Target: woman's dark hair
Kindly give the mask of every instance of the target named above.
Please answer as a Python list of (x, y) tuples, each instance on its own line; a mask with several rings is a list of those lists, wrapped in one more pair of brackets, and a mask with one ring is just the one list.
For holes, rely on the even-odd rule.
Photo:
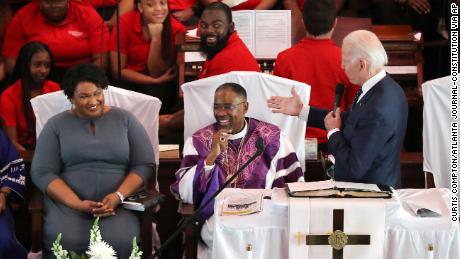
[(65, 74), (62, 81), (61, 87), (68, 99), (72, 98), (76, 89), (77, 85), (82, 82), (89, 82), (95, 84), (98, 88), (105, 89), (108, 87), (108, 80), (106, 75), (104, 71), (99, 67), (93, 64), (81, 64), (73, 67), (68, 70)]
[[(174, 61), (174, 53), (172, 49), (173, 44), (175, 39), (172, 39), (172, 35), (171, 16), (168, 10), (168, 14), (163, 24), (162, 39), (162, 43), (161, 41), (162, 47), (162, 54), (163, 60), (165, 60), (166, 64), (171, 65)], [(169, 11), (169, 7), (168, 5), (168, 9)]]
[[(172, 51), (173, 41), (176, 39), (172, 39), (172, 35), (171, 14), (169, 8), (169, 0), (166, 1), (166, 2), (168, 6), (168, 13), (164, 22), (163, 23), (162, 38), (161, 42), (162, 50), (161, 48), (162, 57), (166, 64), (171, 65), (174, 63), (175, 59), (173, 49)], [(137, 7), (141, 0), (135, 0), (135, 4), (134, 9), (139, 12), (138, 7)]]
[(21, 80), (22, 92), (22, 97), (23, 112), (25, 116), (26, 122), (26, 128), (29, 133), (35, 135), (35, 129), (33, 115), (33, 111), (30, 103), (32, 87), (35, 83), (31, 76), (30, 70), (31, 62), (33, 55), (39, 52), (45, 52), (49, 54), (50, 60), (50, 75), (54, 64), (52, 53), (46, 44), (37, 41), (33, 41), (25, 44), (21, 49), (18, 55), (17, 60), (15, 65), (11, 76), (9, 80), (9, 85), (13, 85), (16, 81)]

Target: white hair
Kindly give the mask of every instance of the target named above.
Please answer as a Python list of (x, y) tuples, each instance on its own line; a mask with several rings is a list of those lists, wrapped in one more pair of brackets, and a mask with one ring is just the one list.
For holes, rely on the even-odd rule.
[(343, 47), (347, 47), (349, 51), (351, 60), (354, 60), (362, 58), (368, 61), (370, 65), (370, 72), (374, 74), (381, 70), (388, 62), (388, 58), (385, 50), (382, 44), (376, 35), (372, 32), (365, 30), (358, 30), (352, 32), (346, 36), (343, 40)]

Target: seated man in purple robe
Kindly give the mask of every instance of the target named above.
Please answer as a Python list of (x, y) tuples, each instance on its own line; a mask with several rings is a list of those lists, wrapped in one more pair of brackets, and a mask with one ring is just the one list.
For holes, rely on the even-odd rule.
[[(277, 126), (251, 118), (245, 116), (248, 110), (247, 93), (241, 85), (234, 83), (225, 83), (215, 90), (213, 111), (216, 122), (201, 129), (194, 133), (192, 137), (186, 140), (183, 152), (184, 157), (181, 163), (181, 167), (176, 174), (177, 181), (171, 186), (172, 193), (179, 199), (187, 203), (193, 204), (197, 208), (213, 195), (225, 181), (238, 171), (240, 167), (254, 155), (257, 149), (255, 143), (258, 138), (262, 139), (265, 147), (263, 153), (245, 168), (237, 178), (229, 185), (234, 188), (267, 189), (275, 187), (283, 187), (285, 183), (290, 182), (303, 181), (303, 173), (293, 147), (289, 140), (280, 130)], [(206, 221), (213, 213), (213, 205), (211, 202), (200, 216), (201, 223), (203, 223), (202, 236), (206, 244), (211, 247), (204, 233), (208, 230), (212, 230), (212, 221)]]

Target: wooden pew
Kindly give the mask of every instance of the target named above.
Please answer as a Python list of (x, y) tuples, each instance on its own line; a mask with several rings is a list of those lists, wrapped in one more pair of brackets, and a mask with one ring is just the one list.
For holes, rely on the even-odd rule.
[(422, 102), (421, 87), (423, 80), (423, 56), (422, 52), (423, 46), (423, 39), (420, 33), (420, 39), (418, 40), (414, 37), (415, 33), (410, 25), (375, 25), (370, 28), (379, 38), (383, 45), (388, 55), (389, 63), (386, 70), (397, 81), (402, 85), (407, 95), (409, 106), (420, 106)]

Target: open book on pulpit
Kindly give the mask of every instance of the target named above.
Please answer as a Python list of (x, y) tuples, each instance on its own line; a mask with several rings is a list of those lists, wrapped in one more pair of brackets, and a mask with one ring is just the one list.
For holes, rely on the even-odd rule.
[(327, 181), (307, 182), (298, 182), (286, 184), (288, 194), (292, 197), (307, 197), (311, 198), (318, 197), (345, 198), (392, 198), (392, 191), (390, 187), (385, 185), (381, 185), (349, 182), (342, 182), (331, 180), (325, 180)]

